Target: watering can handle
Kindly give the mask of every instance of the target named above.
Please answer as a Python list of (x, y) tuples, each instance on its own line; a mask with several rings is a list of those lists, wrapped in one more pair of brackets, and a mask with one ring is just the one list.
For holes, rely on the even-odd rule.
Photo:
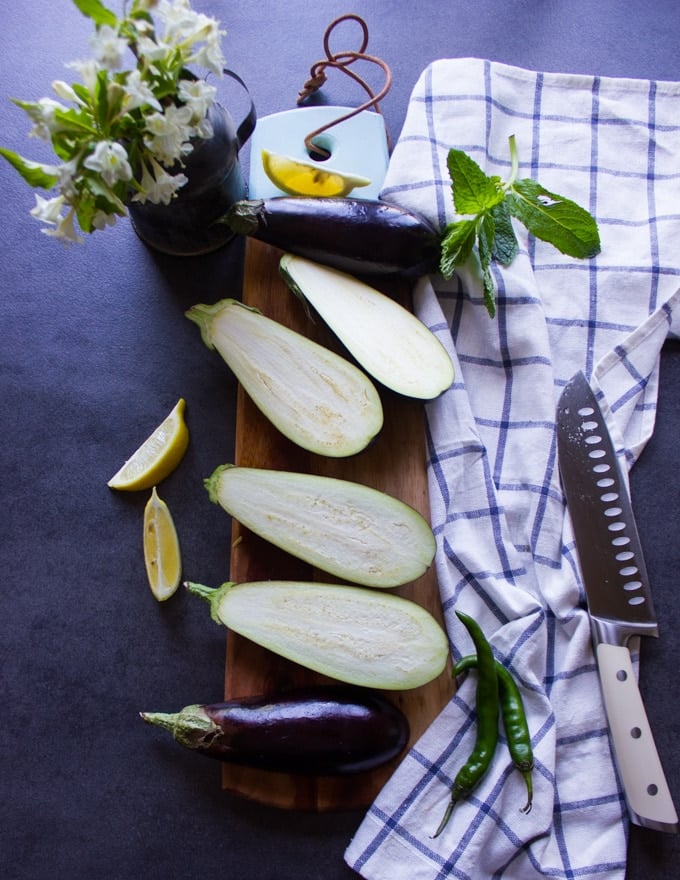
[(257, 118), (256, 110), (250, 93), (246, 85), (240, 76), (234, 72), (225, 68), (223, 73), (239, 83), (243, 88), (248, 96), (249, 104), (249, 110), (247, 114), (238, 126), (236, 133), (237, 144), (239, 150), (247, 141), (253, 132), (256, 124)]

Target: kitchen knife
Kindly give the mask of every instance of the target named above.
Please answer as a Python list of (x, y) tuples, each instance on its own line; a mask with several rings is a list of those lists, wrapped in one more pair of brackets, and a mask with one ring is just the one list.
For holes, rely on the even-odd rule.
[(604, 703), (616, 761), (632, 821), (636, 824), (657, 830), (675, 833), (678, 829), (678, 818), (664, 774), (633, 670), (628, 642), (633, 635), (659, 636), (645, 564), (626, 483), (620, 470), (614, 447), (596, 397), (583, 373), (579, 371), (564, 388), (557, 409), (557, 443), (560, 474), (574, 533), (586, 595)]

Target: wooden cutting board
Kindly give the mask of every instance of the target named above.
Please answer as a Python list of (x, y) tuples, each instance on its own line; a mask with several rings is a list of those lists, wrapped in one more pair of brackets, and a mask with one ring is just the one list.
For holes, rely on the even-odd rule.
[[(308, 453), (284, 438), (262, 415), (239, 386), (237, 404), (235, 461), (238, 465), (314, 473), (357, 481), (394, 495), (429, 517), (423, 404), (419, 402), (400, 398), (390, 392), (383, 392), (384, 427), (369, 449), (348, 459), (331, 459)], [(398, 760), (367, 774), (343, 778), (293, 776), (223, 764), (223, 788), (253, 800), (283, 808), (318, 812), (368, 807), (398, 764)], [(343, 354), (341, 348), (320, 321), (313, 322), (277, 274), (281, 251), (254, 240), (247, 240), (243, 292), (243, 303), (259, 308), (266, 315)], [(225, 699), (231, 699), (324, 681), (322, 677), (276, 655), (233, 632), (227, 632)], [(265, 579), (303, 579), (329, 581), (328, 577), (267, 543), (234, 521), (229, 578), (237, 582)], [(384, 693), (407, 715), (411, 730), (411, 744), (417, 740), (449, 699), (455, 689), (449, 667), (435, 681), (410, 691)], [(424, 606), (441, 622), (442, 616), (434, 567), (420, 579), (393, 591)], [(410, 307), (410, 288), (402, 282), (391, 281), (392, 288), (373, 282)]]

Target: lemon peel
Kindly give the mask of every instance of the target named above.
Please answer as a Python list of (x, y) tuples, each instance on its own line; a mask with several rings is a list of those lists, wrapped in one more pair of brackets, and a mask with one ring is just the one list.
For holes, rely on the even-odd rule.
[(160, 602), (165, 601), (175, 593), (180, 583), (182, 567), (180, 545), (174, 522), (167, 503), (159, 497), (155, 485), (144, 511), (143, 542), (145, 565), (150, 588), (155, 598)]
[(322, 166), (319, 162), (306, 162), (262, 149), (261, 156), (263, 168), (268, 178), (280, 189), (288, 195), (319, 197), (343, 197), (349, 194), (353, 189), (370, 185), (371, 180), (365, 177), (346, 173)]
[(107, 483), (110, 488), (125, 491), (133, 491), (147, 489), (158, 484), (176, 468), (185, 454), (189, 441), (189, 434), (184, 415), (187, 402), (181, 397), (178, 402), (168, 415)]

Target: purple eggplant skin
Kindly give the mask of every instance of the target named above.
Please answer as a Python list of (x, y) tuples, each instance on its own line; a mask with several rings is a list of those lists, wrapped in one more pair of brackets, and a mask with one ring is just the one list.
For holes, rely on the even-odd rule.
[(235, 234), (250, 236), (288, 252), (351, 274), (416, 276), (437, 270), (440, 256), (441, 234), (424, 218), (398, 206), (379, 200), (366, 200), (343, 197), (337, 198), (282, 196), (258, 200), (242, 200), (235, 203), (219, 222), (227, 224)]
[(217, 703), (187, 706), (178, 713), (140, 713), (143, 720), (169, 730), (180, 744), (203, 755), (230, 763), (283, 773), (305, 775), (344, 776), (366, 772), (383, 765), (400, 755), (408, 742), (410, 732), (407, 718), (397, 707), (380, 694), (365, 689), (342, 685), (318, 685), (265, 696), (257, 696)]

